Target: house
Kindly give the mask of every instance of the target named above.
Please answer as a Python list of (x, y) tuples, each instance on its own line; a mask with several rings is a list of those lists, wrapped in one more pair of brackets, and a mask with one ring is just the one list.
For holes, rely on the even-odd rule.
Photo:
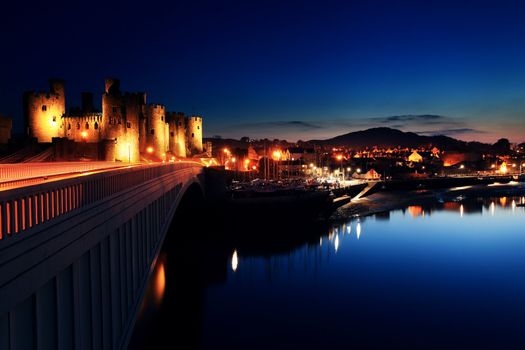
[(416, 151), (413, 151), (411, 155), (408, 157), (408, 161), (418, 163), (423, 161), (423, 157)]

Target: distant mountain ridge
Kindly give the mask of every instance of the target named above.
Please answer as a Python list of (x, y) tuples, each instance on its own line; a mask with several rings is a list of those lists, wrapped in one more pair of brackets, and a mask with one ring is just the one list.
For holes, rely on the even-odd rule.
[(380, 127), (348, 133), (324, 140), (312, 140), (308, 143), (323, 145), (343, 146), (358, 149), (370, 148), (376, 146), (386, 148), (398, 146), (412, 148), (434, 146), (442, 150), (448, 151), (471, 152), (486, 152), (492, 150), (493, 145), (476, 142), (467, 142), (455, 139), (444, 135), (428, 136), (419, 135), (413, 132), (404, 132), (400, 130), (386, 127)]

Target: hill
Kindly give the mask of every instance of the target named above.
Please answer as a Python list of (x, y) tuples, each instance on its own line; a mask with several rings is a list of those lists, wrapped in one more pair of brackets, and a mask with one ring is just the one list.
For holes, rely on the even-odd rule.
[(310, 143), (327, 146), (331, 145), (336, 146), (343, 146), (358, 149), (369, 147), (377, 146), (385, 148), (398, 146), (412, 148), (434, 146), (442, 150), (448, 151), (475, 152), (483, 152), (492, 150), (492, 145), (475, 142), (466, 142), (442, 135), (434, 136), (425, 136), (410, 132), (404, 132), (400, 130), (383, 127), (348, 133), (324, 140), (311, 140)]

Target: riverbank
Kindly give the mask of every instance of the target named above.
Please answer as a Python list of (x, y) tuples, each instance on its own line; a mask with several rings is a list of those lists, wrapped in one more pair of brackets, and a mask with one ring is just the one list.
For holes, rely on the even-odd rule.
[(511, 182), (504, 184), (495, 184), (455, 187), (446, 189), (407, 191), (392, 191), (375, 193), (367, 197), (354, 200), (347, 204), (339, 208), (331, 215), (330, 219), (336, 221), (341, 220), (345, 220), (352, 217), (367, 216), (387, 211), (404, 208), (409, 205), (423, 205), (438, 202), (457, 201), (463, 198), (501, 196), (525, 196), (525, 183), (521, 182)]

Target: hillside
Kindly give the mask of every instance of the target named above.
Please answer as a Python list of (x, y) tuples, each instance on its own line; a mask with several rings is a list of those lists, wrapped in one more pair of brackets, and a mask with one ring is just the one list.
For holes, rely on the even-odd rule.
[(489, 151), (493, 146), (477, 142), (468, 142), (462, 141), (446, 136), (441, 135), (437, 136), (424, 136), (411, 132), (405, 132), (395, 129), (384, 127), (379, 128), (375, 128), (349, 133), (324, 140), (312, 140), (308, 142), (321, 145), (344, 146), (357, 149), (376, 146), (388, 148), (398, 146), (412, 148), (423, 146), (435, 146), (442, 150), (467, 152), (472, 151), (480, 152)]

